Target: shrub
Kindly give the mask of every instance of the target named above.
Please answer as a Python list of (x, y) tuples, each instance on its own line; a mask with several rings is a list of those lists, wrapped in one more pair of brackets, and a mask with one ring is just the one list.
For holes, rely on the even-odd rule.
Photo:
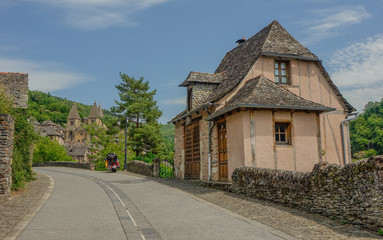
[(137, 160), (144, 161), (144, 162), (152, 164), (155, 158), (157, 158), (157, 155), (153, 154), (155, 153), (149, 152), (148, 153), (136, 156), (131, 158), (131, 160)]
[(109, 168), (105, 167), (105, 161), (101, 160), (99, 162), (98, 160), (95, 164), (95, 171), (107, 171), (108, 169)]
[(37, 138), (32, 125), (28, 122), (27, 113), (26, 109), (12, 109), (11, 114), (14, 117), (15, 121), (14, 146), (13, 154), (12, 171), (12, 184), (11, 189), (14, 190), (24, 187), (25, 182), (33, 180), (33, 173), (31, 165), (31, 154), (33, 141)]
[(33, 162), (38, 162), (59, 161), (74, 161), (71, 157), (67, 155), (64, 147), (59, 144), (56, 140), (51, 140), (47, 137), (39, 137), (39, 139), (37, 143), (34, 148), (33, 158)]

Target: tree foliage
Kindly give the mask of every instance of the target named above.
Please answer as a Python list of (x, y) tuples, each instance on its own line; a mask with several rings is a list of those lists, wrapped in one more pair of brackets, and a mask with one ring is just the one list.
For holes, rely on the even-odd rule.
[(383, 154), (383, 99), (379, 102), (370, 102), (365, 105), (364, 113), (359, 115), (357, 119), (351, 121), (350, 126), (350, 132), (351, 146), (354, 158), (363, 158), (379, 154)]
[(39, 137), (39, 138), (37, 142), (34, 147), (33, 158), (33, 162), (38, 162), (59, 161), (73, 161), (73, 159), (69, 156), (67, 154), (64, 147), (60, 145), (57, 141), (49, 139), (49, 137)]
[[(49, 120), (57, 124), (63, 125), (66, 124), (68, 115), (73, 104), (76, 104), (81, 118), (88, 116), (92, 107), (91, 105), (86, 105), (58, 97), (50, 95), (49, 93), (45, 93), (38, 91), (29, 91), (28, 114), (41, 123), (45, 121)], [(103, 110), (106, 119), (112, 118), (111, 112), (107, 110)]]
[[(116, 153), (118, 157), (121, 167), (123, 167), (122, 159), (124, 159), (125, 149), (124, 138), (124, 134), (119, 131), (118, 130), (117, 126), (111, 126), (108, 130), (95, 124), (91, 124), (86, 126), (86, 130), (91, 136), (92, 147), (91, 148), (92, 155), (90, 157), (96, 163), (95, 170), (107, 170), (104, 167), (105, 162), (103, 161), (108, 153)], [(128, 149), (128, 154), (127, 158), (131, 158), (131, 151), (132, 150)]]
[[(144, 152), (151, 152), (158, 153), (162, 146), (161, 142), (160, 125), (157, 123), (162, 114), (157, 105), (157, 103), (154, 99), (157, 90), (148, 91), (150, 90), (149, 81), (144, 81), (143, 76), (137, 80), (133, 77), (131, 77), (126, 74), (120, 73), (120, 75), (122, 82), (116, 86), (119, 95), (120, 101), (115, 100), (117, 106), (112, 108), (112, 111), (119, 114), (121, 122), (125, 122), (125, 115), (129, 124), (128, 134), (131, 145), (137, 156), (138, 155)], [(125, 127), (123, 123), (121, 127)]]
[(32, 125), (28, 121), (27, 109), (12, 109), (11, 114), (15, 120), (14, 145), (13, 153), (12, 172), (12, 190), (16, 190), (20, 188), (24, 187), (25, 182), (29, 181), (33, 179), (33, 172), (31, 166), (32, 159), (31, 158), (31, 154), (33, 143), (37, 138), (37, 136), (34, 130)]
[(13, 117), (14, 121), (14, 143), (13, 148), (12, 171), (12, 184), (11, 189), (14, 190), (24, 187), (25, 182), (33, 179), (33, 174), (31, 166), (31, 155), (32, 145), (37, 136), (34, 131), (32, 125), (28, 121), (28, 117), (26, 109), (13, 108), (13, 100), (6, 95), (3, 89), (0, 86), (0, 114), (9, 114)]
[(173, 124), (168, 124), (166, 125), (161, 125), (161, 134), (163, 145), (163, 147), (159, 154), (159, 158), (162, 160), (167, 160), (171, 162), (173, 161), (174, 155), (174, 142), (175, 128)]

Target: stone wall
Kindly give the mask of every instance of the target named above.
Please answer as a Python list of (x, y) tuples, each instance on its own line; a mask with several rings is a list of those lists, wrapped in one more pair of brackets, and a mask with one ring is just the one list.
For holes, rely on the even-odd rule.
[(136, 160), (131, 161), (127, 162), (127, 171), (130, 172), (141, 174), (149, 176), (153, 176), (153, 164), (150, 164), (142, 161)]
[(11, 169), (12, 161), (13, 148), (14, 130), (14, 120), (10, 115), (6, 114), (0, 114), (0, 201), (9, 197), (10, 194), (12, 181), (11, 177), (12, 173)]
[(27, 108), (28, 106), (28, 74), (22, 73), (18, 73), (0, 72), (0, 87), (4, 90), (6, 94), (14, 100), (14, 107), (23, 108)]
[(375, 232), (383, 228), (383, 156), (377, 156), (349, 164), (343, 167), (334, 164), (324, 163), (319, 163), (315, 165), (312, 172), (306, 173), (268, 169), (246, 167), (236, 168), (232, 175), (233, 183), (231, 187), (231, 191), (244, 194), (248, 196), (270, 201), (302, 209), (312, 213), (318, 213), (323, 215), (329, 217), (366, 228)]
[(174, 158), (175, 174), (176, 178), (181, 179), (183, 179), (184, 175), (184, 148), (184, 130), (183, 121), (180, 121), (175, 124), (174, 149), (175, 149), (174, 154)]
[(85, 163), (81, 162), (61, 161), (54, 161), (50, 162), (45, 162), (33, 163), (32, 167), (46, 167), (50, 166), (57, 167), (65, 167), (78, 168), (85, 169), (94, 170), (94, 164), (89, 162)]

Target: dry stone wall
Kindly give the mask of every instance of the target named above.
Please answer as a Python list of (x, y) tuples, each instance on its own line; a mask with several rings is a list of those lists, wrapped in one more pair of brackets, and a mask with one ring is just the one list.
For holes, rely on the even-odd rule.
[(82, 162), (66, 161), (53, 161), (49, 162), (41, 162), (33, 163), (32, 167), (50, 167), (48, 166), (57, 167), (65, 167), (78, 168), (85, 169), (94, 170), (94, 163), (87, 162), (87, 163)]
[(383, 229), (383, 156), (377, 156), (349, 164), (343, 167), (334, 164), (324, 163), (319, 163), (315, 165), (313, 171), (309, 173), (247, 167), (236, 168), (232, 175), (233, 183), (230, 190), (237, 193), (245, 194), (248, 196), (266, 200), (302, 209), (312, 213), (318, 213), (345, 222), (360, 226), (376, 232), (380, 229)]
[(127, 162), (127, 171), (130, 172), (137, 173), (149, 176), (153, 176), (153, 164), (150, 164), (142, 161), (136, 160), (131, 161)]
[(4, 89), (5, 93), (14, 100), (14, 107), (21, 108), (27, 108), (28, 106), (28, 74), (22, 73), (16, 73), (0, 72), (0, 87)]
[(14, 128), (14, 121), (10, 114), (0, 114), (0, 201), (1, 201), (9, 197), (11, 189), (12, 180), (11, 178), (12, 170), (11, 172), (12, 158), (13, 150)]

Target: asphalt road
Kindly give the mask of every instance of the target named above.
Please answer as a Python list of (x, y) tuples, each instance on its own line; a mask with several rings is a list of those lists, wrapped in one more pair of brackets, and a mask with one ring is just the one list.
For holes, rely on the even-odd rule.
[(169, 187), (147, 178), (142, 178), (129, 175), (103, 172), (92, 172), (87, 170), (64, 168), (48, 167), (44, 168), (34, 168), (36, 172), (48, 175), (54, 178), (55, 184), (52, 194), (44, 205), (32, 220), (21, 233), (17, 239), (23, 240), (44, 239), (141, 239), (172, 239), (176, 240), (231, 239), (290, 239), (254, 221), (249, 221), (226, 210), (176, 189)]

